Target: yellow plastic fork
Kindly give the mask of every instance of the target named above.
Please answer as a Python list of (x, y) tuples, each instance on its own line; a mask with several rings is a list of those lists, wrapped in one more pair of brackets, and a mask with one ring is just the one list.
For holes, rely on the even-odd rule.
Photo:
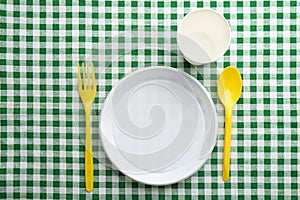
[(93, 173), (94, 175), (93, 168), (93, 164), (92, 143), (92, 139), (90, 129), (90, 115), (92, 108), (93, 102), (95, 98), (96, 94), (96, 82), (93, 63), (92, 66), (92, 84), (89, 83), (91, 83), (90, 78), (90, 74), (88, 65), (84, 66), (84, 63), (82, 63), (82, 79), (81, 76), (81, 68), (79, 63), (78, 66), (78, 89), (80, 97), (84, 106), (85, 111), (86, 123), (85, 156), (85, 175), (86, 191), (90, 193), (93, 189), (93, 180), (94, 182)]

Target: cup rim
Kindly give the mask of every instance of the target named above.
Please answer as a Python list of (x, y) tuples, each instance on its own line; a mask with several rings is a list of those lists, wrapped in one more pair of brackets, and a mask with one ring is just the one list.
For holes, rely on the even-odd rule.
[(188, 62), (189, 62), (194, 65), (202, 65), (207, 63), (200, 63), (197, 61), (191, 59), (185, 54), (183, 52), (178, 41), (178, 37), (179, 33), (182, 34), (179, 31), (180, 28), (184, 22), (185, 21), (186, 21), (189, 16), (190, 15), (196, 12), (205, 11), (205, 10), (208, 11), (212, 12), (216, 14), (220, 17), (222, 18), (226, 25), (227, 29), (229, 33), (228, 39), (226, 47), (219, 56), (215, 59), (211, 60), (211, 62), (214, 62), (222, 57), (226, 52), (228, 50), (231, 43), (231, 28), (228, 22), (224, 16), (224, 15), (218, 12), (217, 11), (210, 8), (199, 8), (192, 10), (184, 16), (179, 24), (178, 23), (177, 30), (177, 44), (179, 49), (182, 53)]

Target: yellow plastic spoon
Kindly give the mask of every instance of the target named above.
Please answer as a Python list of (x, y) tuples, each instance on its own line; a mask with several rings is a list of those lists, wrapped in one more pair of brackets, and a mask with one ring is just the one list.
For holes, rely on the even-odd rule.
[(230, 146), (231, 138), (232, 116), (232, 110), (234, 106), (237, 102), (240, 97), (242, 90), (242, 80), (241, 75), (237, 68), (232, 66), (228, 66), (230, 67), (225, 68), (221, 74), (219, 78), (218, 85), (218, 96), (225, 109), (225, 121), (224, 144), (223, 168), (222, 178), (224, 182), (228, 181), (229, 177), (230, 165)]

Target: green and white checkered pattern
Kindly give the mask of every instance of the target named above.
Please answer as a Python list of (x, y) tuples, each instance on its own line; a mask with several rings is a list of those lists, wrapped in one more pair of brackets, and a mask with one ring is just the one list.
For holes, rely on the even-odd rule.
[[(114, 1), (66, 1), (1, 0), (0, 5), (0, 131), (0, 198), (7, 199), (29, 198), (35, 199), (189, 199), (205, 198), (210, 199), (236, 199), (240, 198), (269, 199), (297, 199), (300, 194), (300, 138), (299, 134), (300, 130), (300, 55), (300, 2), (295, 0), (287, 1), (178, 1), (174, 0)], [(131, 180), (117, 171), (103, 165), (95, 158), (95, 181), (93, 194), (85, 193), (84, 170), (84, 145), (79, 135), (78, 117), (82, 109), (77, 90), (77, 63), (83, 61), (96, 50), (106, 39), (143, 26), (162, 27), (168, 30), (176, 30), (178, 21), (189, 11), (201, 7), (209, 7), (222, 13), (231, 25), (232, 33), (231, 45), (224, 57), (214, 63), (204, 65), (196, 70), (186, 62), (178, 64), (194, 76), (208, 88), (216, 105), (219, 117), (219, 137), (215, 148), (210, 159), (196, 174), (186, 180), (174, 185), (162, 187), (148, 186)], [(224, 110), (217, 98), (216, 89), (218, 76), (225, 66), (236, 65), (243, 75), (243, 94), (234, 110), (232, 135), (231, 162), (231, 180), (225, 184), (222, 180), (223, 134)], [(99, 95), (108, 93), (114, 80), (121, 77), (108, 73), (104, 79), (104, 87), (98, 87)], [(102, 100), (98, 95), (94, 108), (97, 115), (101, 112), (98, 107)], [(157, 54), (161, 56), (162, 51), (151, 51), (144, 54)], [(137, 61), (133, 59), (128, 61), (134, 65)]]

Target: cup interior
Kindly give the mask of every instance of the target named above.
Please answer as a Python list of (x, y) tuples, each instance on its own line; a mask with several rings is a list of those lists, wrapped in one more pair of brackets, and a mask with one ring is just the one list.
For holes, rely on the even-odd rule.
[(230, 28), (225, 18), (220, 14), (215, 11), (208, 9), (198, 9), (186, 15), (178, 29), (177, 41), (180, 49), (184, 55), (187, 59), (197, 63), (205, 63), (212, 62), (218, 59), (225, 53), (229, 46), (230, 42)]

